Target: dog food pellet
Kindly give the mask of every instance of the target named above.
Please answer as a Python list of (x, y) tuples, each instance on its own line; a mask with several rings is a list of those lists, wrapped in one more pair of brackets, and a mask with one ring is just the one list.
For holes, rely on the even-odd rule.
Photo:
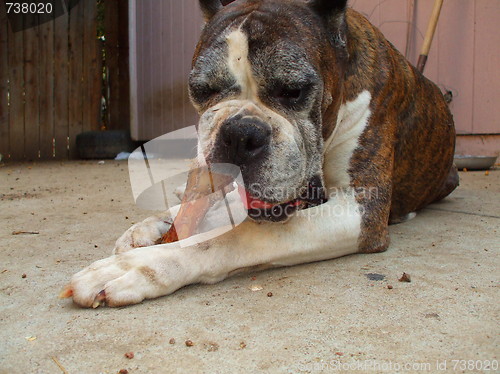
[(194, 346), (194, 343), (190, 340), (186, 340), (185, 343), (186, 346), (190, 347)]
[(240, 348), (242, 349), (246, 348), (246, 343), (245, 342), (241, 342), (240, 344)]
[(401, 282), (411, 282), (411, 278), (409, 274), (404, 272), (403, 273), (400, 279), (398, 280)]
[(487, 171), (489, 170), (485, 171), (485, 176), (488, 176), (489, 175), (489, 171)]
[(132, 352), (128, 352), (124, 354), (125, 357), (129, 359), (135, 358), (134, 357), (134, 353)]
[(172, 338), (169, 340), (169, 344), (173, 344), (171, 345), (175, 344), (175, 340), (176, 339)]
[(23, 273), (22, 276), (23, 279), (27, 277), (27, 274), (25, 273)]
[(119, 374), (128, 374), (128, 370), (126, 369), (121, 369), (119, 372)]
[(272, 297), (273, 295), (273, 293), (272, 292), (268, 292), (267, 295), (268, 297)]
[(387, 285), (388, 290), (389, 289), (393, 289), (393, 286), (391, 285)]

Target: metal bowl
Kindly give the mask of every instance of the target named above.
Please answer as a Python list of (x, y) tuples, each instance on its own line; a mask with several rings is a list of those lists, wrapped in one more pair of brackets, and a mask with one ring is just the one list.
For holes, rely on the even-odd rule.
[(462, 155), (455, 155), (454, 160), (455, 164), (459, 170), (466, 168), (468, 170), (486, 170), (492, 167), (495, 163), (497, 159), (497, 156), (484, 156)]

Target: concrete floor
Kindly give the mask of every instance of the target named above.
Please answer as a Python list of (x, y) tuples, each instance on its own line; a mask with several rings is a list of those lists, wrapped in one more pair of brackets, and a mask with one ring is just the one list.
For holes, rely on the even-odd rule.
[[(499, 360), (500, 328), (499, 258), (500, 202), (500, 171), (461, 173), (462, 185), (450, 198), (423, 211), (412, 221), (391, 227), (392, 243), (390, 249), (382, 254), (349, 256), (339, 259), (239, 276), (214, 285), (191, 285), (172, 295), (127, 308), (81, 309), (56, 296), (72, 275), (95, 260), (109, 255), (115, 239), (132, 224), (151, 214), (134, 207), (130, 190), (126, 163), (107, 161), (103, 166), (93, 162), (77, 162), (7, 165), (0, 168), (0, 373), (103, 373), (118, 373), (122, 368), (131, 373), (290, 373), (370, 370), (374, 372), (436, 372), (443, 368), (465, 372), (485, 370), (489, 360)], [(404, 271), (411, 275), (411, 284), (397, 281)], [(17, 231), (32, 231), (40, 233), (12, 235)], [(134, 359), (123, 357), (126, 352), (134, 352)], [(452, 360), (476, 360), (472, 366), (468, 363)], [(188, 338), (195, 344), (190, 347), (184, 345)], [(251, 291), (252, 286), (261, 286), (261, 291)]]

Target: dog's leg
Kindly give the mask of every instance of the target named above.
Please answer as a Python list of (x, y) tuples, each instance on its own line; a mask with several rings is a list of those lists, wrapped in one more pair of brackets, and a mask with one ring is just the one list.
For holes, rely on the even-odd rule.
[(186, 285), (194, 283), (215, 283), (235, 273), (249, 269), (285, 266), (339, 257), (357, 252), (361, 226), (361, 215), (353, 194), (340, 191), (325, 204), (298, 212), (287, 224), (259, 224), (247, 221), (224, 235), (199, 244), (180, 249), (178, 243), (173, 243), (137, 249), (96, 262), (73, 277), (70, 285), (75, 303), (88, 307), (103, 302), (110, 306), (117, 306), (138, 303), (147, 298), (153, 298), (169, 294)]
[[(117, 254), (124, 253), (136, 248), (151, 246), (159, 244), (163, 235), (169, 230), (174, 217), (177, 215), (181, 205), (173, 206), (168, 212), (152, 216), (130, 227), (116, 242), (112, 253)], [(222, 225), (221, 220), (227, 216), (226, 203), (222, 200), (215, 203), (208, 213), (204, 221), (199, 228), (203, 233)], [(240, 200), (240, 196), (236, 189), (226, 194), (225, 198), (229, 204)]]
[(168, 211), (164, 213), (150, 217), (130, 227), (116, 242), (113, 250), (113, 254), (117, 254), (124, 253), (136, 248), (150, 246), (159, 244), (162, 237), (169, 229), (173, 219)]

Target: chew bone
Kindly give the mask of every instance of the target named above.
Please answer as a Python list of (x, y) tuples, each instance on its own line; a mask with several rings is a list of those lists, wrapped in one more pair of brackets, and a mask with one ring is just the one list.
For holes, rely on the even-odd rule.
[(207, 213), (216, 201), (213, 196), (215, 192), (220, 191), (225, 194), (225, 187), (232, 184), (234, 178), (229, 174), (223, 174), (218, 172), (214, 172), (209, 166), (195, 167), (190, 170), (187, 183), (186, 190), (183, 196), (180, 209), (173, 223), (168, 232), (163, 235), (161, 243), (169, 243), (188, 238), (194, 234)]

